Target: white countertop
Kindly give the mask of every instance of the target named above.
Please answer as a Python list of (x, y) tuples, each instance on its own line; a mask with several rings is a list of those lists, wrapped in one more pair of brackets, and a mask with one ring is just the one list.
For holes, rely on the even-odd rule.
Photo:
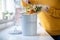
[[(38, 23), (37, 32), (39, 35), (37, 36), (24, 36), (21, 34), (11, 34), (16, 26), (13, 26), (7, 29), (2, 31), (1, 33), (0, 31), (0, 40), (55, 40), (42, 28)], [(21, 26), (17, 26), (19, 27)], [(18, 28), (20, 29), (22, 28)], [(22, 30), (20, 30), (20, 31), (21, 31)]]

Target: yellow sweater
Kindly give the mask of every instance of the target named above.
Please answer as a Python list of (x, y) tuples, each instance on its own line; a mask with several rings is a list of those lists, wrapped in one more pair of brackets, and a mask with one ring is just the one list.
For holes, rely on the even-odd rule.
[(60, 0), (29, 0), (32, 2), (30, 3), (36, 4), (49, 5), (51, 7), (48, 12), (45, 12), (41, 11), (38, 15), (38, 16), (41, 21), (42, 26), (44, 27), (47, 32), (51, 35), (60, 35)]
[(48, 12), (41, 11), (38, 15), (38, 16), (40, 20), (42, 25), (47, 32), (51, 35), (60, 35), (60, 0), (31, 0), (29, 1), (33, 4), (37, 4), (48, 5), (51, 7)]

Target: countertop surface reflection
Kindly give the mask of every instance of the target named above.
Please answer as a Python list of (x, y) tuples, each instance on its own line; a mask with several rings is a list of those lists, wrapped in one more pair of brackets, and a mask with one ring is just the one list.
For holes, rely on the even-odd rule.
[[(0, 32), (0, 40), (55, 40), (43, 29), (39, 23), (38, 23), (37, 27), (37, 31), (38, 35), (36, 36), (24, 36), (21, 34), (11, 34), (15, 28), (16, 26), (13, 26)], [(18, 28), (19, 27), (21, 26), (18, 26)], [(21, 28), (19, 28), (19, 29), (20, 29)], [(20, 31), (21, 33), (21, 30)]]

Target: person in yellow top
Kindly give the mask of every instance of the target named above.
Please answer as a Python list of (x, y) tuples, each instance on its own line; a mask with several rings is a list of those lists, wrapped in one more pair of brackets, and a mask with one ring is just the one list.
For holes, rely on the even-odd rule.
[(47, 5), (51, 8), (47, 8), (48, 10), (49, 11), (44, 10), (46, 11), (42, 11), (38, 13), (38, 18), (40, 19), (41, 23), (41, 24), (46, 31), (56, 40), (60, 40), (60, 0), (29, 0), (31, 4), (36, 4)]

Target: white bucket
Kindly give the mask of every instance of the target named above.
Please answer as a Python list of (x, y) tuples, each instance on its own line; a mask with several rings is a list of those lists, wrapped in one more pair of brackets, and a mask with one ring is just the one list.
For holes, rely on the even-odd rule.
[(22, 34), (25, 36), (35, 36), (37, 33), (37, 14), (21, 14), (20, 16), (21, 20), (20, 18), (20, 22), (22, 29)]

